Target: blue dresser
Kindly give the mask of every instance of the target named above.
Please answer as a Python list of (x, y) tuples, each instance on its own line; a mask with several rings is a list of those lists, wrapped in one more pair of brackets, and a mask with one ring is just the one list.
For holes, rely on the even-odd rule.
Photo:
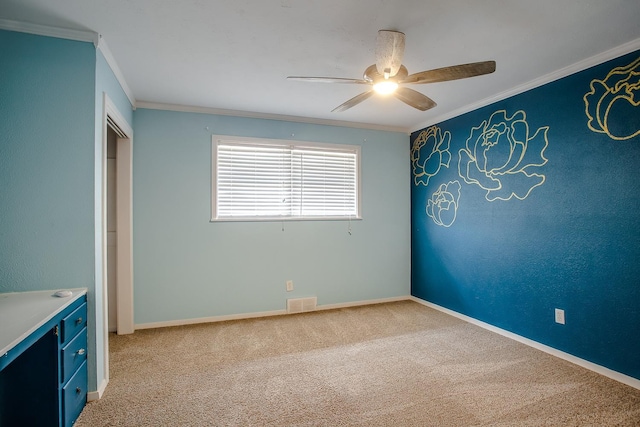
[(0, 426), (72, 426), (86, 404), (87, 388), (87, 306), (85, 289), (74, 289), (71, 296), (61, 298), (53, 295), (54, 291), (25, 292), (0, 294)]

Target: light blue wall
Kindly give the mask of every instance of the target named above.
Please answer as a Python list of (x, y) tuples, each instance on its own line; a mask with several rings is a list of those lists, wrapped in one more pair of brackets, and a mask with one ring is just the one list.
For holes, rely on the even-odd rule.
[[(640, 52), (636, 52), (445, 122), (421, 135), (427, 143), (419, 150), (420, 132), (413, 133), (414, 176), (412, 187), (412, 293), (416, 296), (627, 375), (640, 379), (640, 304), (640, 119), (638, 77), (640, 69)], [(554, 308), (565, 309), (566, 325), (554, 322)]]
[(98, 48), (96, 56), (96, 129), (96, 138), (102, 140), (102, 103), (103, 93), (106, 93), (121, 115), (132, 128), (133, 124), (133, 109), (130, 101), (106, 60), (101, 50)]
[(55, 289), (59, 288), (92, 287), (94, 279), (94, 226), (93, 201), (95, 48), (90, 44), (0, 30), (0, 292)]
[(94, 198), (95, 250), (95, 291), (89, 294), (89, 315), (96, 327), (89, 329), (89, 340), (91, 344), (95, 344), (95, 351), (89, 352), (88, 367), (90, 373), (95, 373), (95, 378), (90, 374), (90, 390), (95, 390), (106, 376), (104, 369), (105, 338), (104, 309), (104, 290), (102, 261), (103, 257), (103, 238), (102, 234), (103, 226), (103, 217), (102, 212), (106, 208), (103, 204), (103, 192), (102, 187), (104, 171), (103, 167), (106, 156), (103, 138), (104, 126), (104, 95), (106, 95), (116, 108), (124, 120), (132, 127), (133, 121), (133, 110), (130, 102), (99, 48), (96, 53), (95, 76), (95, 112), (94, 121), (95, 125), (94, 140)]
[[(410, 179), (408, 139), (406, 134), (224, 116), (143, 109), (134, 111), (133, 191), (134, 219), (134, 299), (136, 324), (159, 322), (284, 309), (288, 297), (318, 296), (318, 305), (344, 303), (409, 295), (410, 288)], [(348, 222), (328, 221), (285, 222), (283, 231), (281, 222), (240, 222), (210, 223), (211, 207), (211, 134), (220, 134), (362, 145), (362, 201), (363, 221), (352, 221), (352, 235), (348, 235)], [(287, 293), (285, 289), (286, 280), (294, 280), (295, 291)]]
[(0, 139), (0, 250), (0, 292), (23, 291), (88, 287), (89, 331), (89, 390), (95, 390), (104, 377), (102, 290), (101, 273), (101, 200), (100, 195), (102, 167), (102, 93), (106, 92), (127, 121), (132, 125), (132, 107), (104, 58), (92, 43), (80, 42), (0, 30)]

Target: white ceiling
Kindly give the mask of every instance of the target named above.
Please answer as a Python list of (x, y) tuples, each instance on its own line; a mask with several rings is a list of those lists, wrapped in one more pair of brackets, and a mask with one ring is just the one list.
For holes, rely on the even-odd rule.
[[(286, 0), (0, 0), (0, 19), (97, 32), (103, 36), (138, 105), (157, 103), (240, 111), (251, 114), (303, 117), (315, 121), (335, 120), (405, 131), (412, 131), (544, 81), (564, 69), (615, 48), (640, 48), (640, 0), (632, 0)], [(405, 65), (410, 73), (456, 64), (488, 60), (497, 61), (497, 71), (493, 74), (458, 81), (412, 86), (436, 101), (438, 106), (426, 112), (420, 112), (393, 98), (374, 97), (343, 113), (330, 113), (333, 108), (363, 91), (363, 86), (287, 81), (286, 76), (298, 75), (361, 78), (366, 67), (374, 63), (375, 38), (379, 29), (399, 30), (406, 34)]]

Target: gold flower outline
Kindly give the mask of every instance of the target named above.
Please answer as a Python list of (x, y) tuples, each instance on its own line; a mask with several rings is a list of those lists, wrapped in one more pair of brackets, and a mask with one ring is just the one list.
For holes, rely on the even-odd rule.
[(428, 201), (426, 209), (427, 216), (431, 217), (435, 224), (448, 228), (454, 223), (457, 216), (457, 212), (461, 193), (461, 183), (456, 179), (455, 181), (450, 181), (446, 184), (441, 184)]
[(640, 107), (640, 96), (635, 100), (637, 92), (640, 88), (640, 57), (628, 65), (614, 68), (603, 80), (595, 79), (590, 82), (590, 91), (584, 95), (583, 99), (585, 103), (585, 112), (588, 118), (588, 128), (594, 132), (607, 134), (613, 140), (628, 140), (640, 134), (640, 128), (627, 134), (617, 135), (610, 128), (610, 115), (613, 105), (629, 107), (622, 103), (627, 102), (633, 108)]
[(427, 186), (431, 177), (435, 176), (440, 170), (442, 166), (448, 167), (451, 159), (451, 155), (449, 150), (451, 135), (449, 131), (442, 132), (440, 128), (436, 126), (431, 127), (422, 131), (414, 141), (411, 151), (411, 160), (413, 169), (415, 186), (421, 184)]
[(531, 137), (524, 110), (519, 110), (510, 117), (505, 110), (498, 110), (478, 126), (473, 128), (464, 148), (459, 151), (458, 173), (467, 184), (474, 184), (486, 191), (485, 199), (490, 202), (497, 200), (507, 201), (514, 197), (520, 200), (526, 199), (534, 188), (542, 185), (546, 179), (545, 175), (539, 173), (538, 169), (547, 163), (544, 153), (548, 145), (548, 126), (540, 127)]

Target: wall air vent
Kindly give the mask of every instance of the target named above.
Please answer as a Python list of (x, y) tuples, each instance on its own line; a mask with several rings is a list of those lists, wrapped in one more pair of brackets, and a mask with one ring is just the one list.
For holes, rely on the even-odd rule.
[(306, 297), (308, 298), (303, 298), (287, 299), (287, 313), (299, 313), (313, 311), (316, 309), (317, 303), (317, 297)]

